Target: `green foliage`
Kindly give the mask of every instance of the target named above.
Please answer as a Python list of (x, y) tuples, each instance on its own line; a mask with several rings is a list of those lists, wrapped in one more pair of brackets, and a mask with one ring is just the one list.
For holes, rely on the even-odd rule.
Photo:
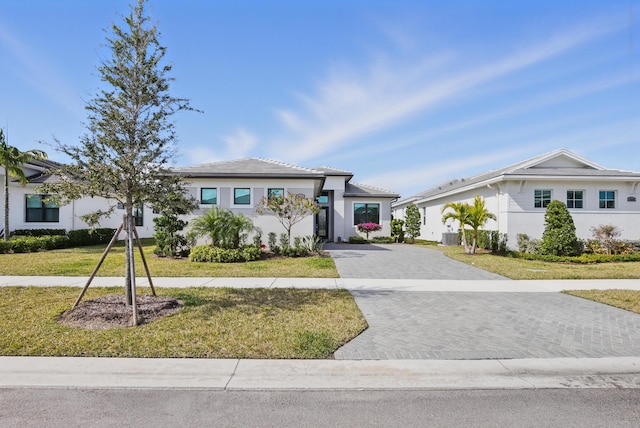
[(561, 256), (570, 256), (577, 255), (579, 250), (579, 242), (577, 238), (575, 226), (571, 215), (565, 204), (559, 200), (555, 200), (550, 202), (546, 209), (545, 216), (545, 229), (542, 237), (541, 254)]
[(518, 253), (513, 255), (513, 256), (527, 260), (537, 260), (549, 262), (571, 263), (580, 264), (610, 263), (619, 262), (636, 262), (640, 261), (640, 253), (610, 255), (604, 254), (592, 254), (584, 253), (579, 256), (562, 256), (543, 254)]
[[(469, 239), (466, 232), (461, 235), (463, 244), (467, 253), (471, 254), (475, 253), (476, 248), (478, 244), (478, 236), (479, 230), (488, 220), (496, 220), (496, 216), (486, 209), (485, 202), (478, 194), (474, 198), (473, 206), (466, 203), (457, 203), (451, 202), (444, 205), (442, 209), (443, 216), (442, 221), (444, 224), (448, 219), (452, 219), (458, 222), (461, 230), (465, 230), (465, 226), (469, 226), (472, 231), (472, 245), (468, 246)], [(504, 245), (506, 250), (506, 239)]]
[(262, 252), (260, 248), (255, 246), (246, 246), (242, 248), (227, 248), (213, 247), (209, 245), (202, 245), (192, 248), (189, 257), (191, 262), (211, 262), (224, 263), (245, 262), (259, 260), (261, 256)]
[[(398, 219), (393, 219), (391, 222), (391, 236), (395, 242), (399, 243), (404, 242), (405, 236), (404, 227), (403, 229), (404, 224), (404, 220)], [(415, 243), (415, 238), (414, 241)]]
[(309, 235), (311, 236), (306, 236), (302, 238), (302, 245), (307, 248), (309, 252), (317, 253), (321, 253), (323, 249), (324, 242), (319, 236), (315, 235)]
[(247, 233), (255, 229), (252, 220), (240, 214), (235, 214), (231, 211), (225, 208), (213, 206), (207, 213), (200, 216), (191, 221), (191, 229), (188, 235), (189, 241), (195, 241), (196, 238), (205, 236), (209, 238), (213, 247), (227, 248), (232, 249), (239, 248), (244, 240), (246, 240)]
[(291, 245), (291, 230), (293, 226), (301, 221), (309, 215), (318, 213), (320, 209), (313, 198), (299, 197), (289, 191), (286, 196), (276, 195), (278, 196), (262, 197), (254, 209), (258, 214), (263, 215), (267, 213), (273, 214), (285, 229), (287, 237), (286, 245)]
[(371, 243), (390, 244), (395, 242), (393, 238), (389, 236), (376, 236), (378, 237), (373, 237), (370, 241)]
[(11, 232), (11, 236), (30, 236), (34, 237), (41, 236), (64, 235), (68, 232), (64, 229), (52, 229), (42, 228), (40, 229), (17, 229)]
[(537, 239), (531, 239), (525, 234), (517, 234), (518, 244), (518, 250), (520, 253), (535, 254), (540, 254), (541, 250), (541, 240)]
[(421, 218), (418, 207), (414, 204), (407, 205), (405, 216), (405, 227), (406, 233), (412, 240), (414, 243), (416, 238), (420, 236), (420, 230)]
[(269, 232), (268, 237), (268, 246), (271, 251), (275, 251), (275, 249), (277, 246), (276, 242), (277, 236), (275, 232)]
[[(600, 225), (596, 227), (590, 227), (594, 238), (590, 245), (595, 253), (618, 254), (625, 251), (625, 245), (616, 239), (621, 235), (621, 232), (616, 225), (608, 224), (610, 225)], [(596, 243), (599, 244), (599, 248), (596, 248)]]
[(161, 214), (160, 216), (153, 219), (154, 224), (156, 247), (153, 254), (163, 257), (187, 256), (189, 252), (187, 237), (180, 233), (186, 227), (188, 223), (179, 217), (188, 214), (197, 208), (197, 203), (194, 198), (188, 199), (181, 195), (168, 195), (167, 201), (168, 203), (161, 207), (157, 207)]
[(23, 152), (17, 148), (9, 145), (5, 138), (4, 131), (0, 128), (0, 166), (4, 171), (4, 222), (3, 227), (5, 240), (9, 240), (10, 232), (9, 215), (10, 211), (9, 200), (9, 183), (10, 177), (17, 179), (19, 183), (26, 184), (28, 180), (22, 168), (28, 162), (33, 159), (38, 160), (43, 160), (47, 158), (47, 154), (43, 151), (39, 150), (30, 150)]
[(365, 244), (369, 242), (368, 240), (360, 236), (355, 235), (349, 237), (348, 242), (351, 244)]
[(116, 231), (115, 229), (109, 228), (98, 228), (96, 229), (85, 229), (70, 231), (69, 230), (68, 235), (71, 247), (95, 245), (104, 244), (108, 243), (112, 238)]
[(292, 247), (288, 246), (284, 246), (279, 250), (281, 255), (288, 257), (305, 257), (309, 255), (309, 251), (305, 246), (300, 245)]
[(336, 344), (330, 331), (324, 330), (307, 330), (297, 333), (294, 338), (295, 348), (299, 354), (299, 358), (325, 358), (329, 357), (338, 344)]

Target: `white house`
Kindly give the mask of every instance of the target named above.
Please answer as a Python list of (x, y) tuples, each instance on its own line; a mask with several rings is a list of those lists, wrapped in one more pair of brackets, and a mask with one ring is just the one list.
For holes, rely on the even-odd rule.
[[(370, 236), (390, 235), (391, 202), (400, 196), (389, 191), (350, 182), (353, 176), (351, 172), (327, 167), (307, 168), (261, 158), (248, 158), (236, 160), (173, 168), (173, 172), (183, 177), (190, 195), (200, 202), (199, 208), (186, 219), (202, 214), (212, 206), (223, 207), (251, 218), (255, 226), (261, 229), (265, 241), (269, 232), (282, 233), (284, 229), (273, 215), (258, 215), (254, 207), (262, 197), (271, 194), (294, 194), (316, 199), (321, 208), (319, 215), (308, 217), (293, 227), (292, 236), (317, 235), (324, 239), (335, 241), (346, 240), (351, 236), (357, 235), (356, 224), (370, 221), (382, 224), (382, 230)], [(50, 161), (34, 161), (24, 166), (25, 175), (29, 178), (29, 183), (23, 186), (14, 180), (10, 181), (10, 230), (21, 229), (54, 228), (73, 230), (89, 228), (79, 217), (109, 205), (105, 199), (85, 197), (62, 207), (46, 200), (46, 195), (38, 194), (38, 185), (57, 178), (47, 173), (48, 169), (58, 164)], [(157, 216), (149, 207), (141, 207), (136, 210), (136, 223), (140, 237), (152, 237), (154, 232), (152, 219)], [(118, 228), (124, 210), (117, 209), (112, 217), (101, 222), (100, 227)]]
[(488, 230), (497, 230), (508, 235), (508, 244), (511, 249), (517, 247), (517, 234), (526, 234), (531, 238), (539, 239), (543, 235), (545, 207), (553, 200), (560, 200), (567, 205), (574, 221), (578, 237), (584, 239), (592, 238), (590, 228), (602, 224), (613, 224), (622, 231), (622, 239), (640, 239), (640, 203), (637, 196), (640, 191), (640, 172), (626, 171), (608, 169), (567, 150), (561, 149), (470, 178), (455, 179), (393, 203), (392, 210), (394, 218), (404, 219), (405, 208), (412, 203), (418, 205), (422, 220), (420, 239), (440, 241), (444, 232), (458, 231), (458, 225), (450, 222), (443, 224), (441, 210), (444, 204), (451, 202), (472, 202), (475, 195), (483, 196), (489, 211), (496, 215), (497, 220), (488, 222), (484, 227)]

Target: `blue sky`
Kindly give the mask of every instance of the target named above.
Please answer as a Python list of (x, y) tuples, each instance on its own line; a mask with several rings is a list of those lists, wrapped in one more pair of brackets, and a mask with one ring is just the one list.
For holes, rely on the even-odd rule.
[[(306, 166), (330, 166), (354, 171), (354, 181), (386, 188), (407, 196), (449, 179), (470, 176), (560, 148), (566, 148), (607, 167), (640, 171), (640, 0), (474, 1), (346, 1), (274, 1), (158, 0), (149, 3), (149, 13), (157, 23), (176, 79), (171, 94), (188, 98), (203, 114), (182, 112), (174, 117), (181, 148), (177, 166), (246, 157), (264, 157)], [(85, 131), (85, 102), (94, 97), (101, 85), (96, 67), (109, 52), (102, 49), (105, 33), (128, 9), (128, 0), (23, 0), (0, 0), (0, 127), (8, 129), (9, 143), (23, 149), (42, 148), (55, 160), (66, 160), (39, 141), (76, 143)]]

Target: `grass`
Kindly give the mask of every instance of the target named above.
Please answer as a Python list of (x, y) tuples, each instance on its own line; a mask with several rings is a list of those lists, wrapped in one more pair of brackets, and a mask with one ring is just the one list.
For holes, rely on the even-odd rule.
[(564, 291), (564, 293), (602, 303), (637, 313), (640, 313), (640, 291), (634, 290), (626, 290), (613, 289), (609, 290), (574, 290)]
[[(152, 276), (163, 277), (301, 277), (334, 278), (339, 277), (334, 263), (331, 257), (280, 258), (244, 263), (200, 263), (190, 262), (186, 259), (159, 258), (153, 255), (154, 243), (152, 239), (143, 239), (143, 248)], [(87, 276), (91, 274), (107, 245), (94, 246), (21, 254), (0, 254), (0, 272), (5, 275), (24, 276)], [(97, 276), (124, 276), (124, 245), (121, 240), (112, 250), (99, 271)], [(136, 272), (140, 277), (145, 275), (143, 266), (138, 251), (136, 251)]]
[(535, 261), (499, 256), (488, 253), (479, 252), (474, 255), (467, 255), (462, 247), (454, 246), (444, 246), (430, 247), (444, 252), (448, 257), (509, 278), (519, 280), (575, 279), (640, 279), (640, 262), (619, 262), (591, 264), (579, 264)]
[[(12, 334), (0, 334), (0, 356), (52, 356), (234, 358), (327, 358), (340, 346), (356, 336), (368, 326), (348, 290), (258, 289), (225, 289), (217, 288), (161, 289), (158, 294), (182, 299), (186, 304), (180, 312), (148, 324), (135, 327), (100, 330), (87, 330), (63, 326), (55, 320), (64, 311), (70, 308), (79, 292), (78, 288), (61, 287), (49, 288), (23, 287), (0, 288), (0, 331)], [(85, 299), (123, 292), (120, 288), (97, 288), (90, 288)]]

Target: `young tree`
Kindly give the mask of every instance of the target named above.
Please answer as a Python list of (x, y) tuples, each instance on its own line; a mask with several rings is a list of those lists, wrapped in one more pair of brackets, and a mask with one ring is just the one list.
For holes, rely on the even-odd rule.
[(291, 246), (291, 230), (293, 226), (309, 215), (318, 213), (320, 208), (313, 199), (304, 197), (299, 197), (290, 192), (285, 196), (278, 195), (269, 197), (263, 197), (258, 203), (255, 208), (256, 212), (261, 215), (269, 212), (275, 215), (278, 220), (286, 230), (287, 238), (289, 246)]
[(578, 241), (575, 226), (571, 215), (565, 204), (558, 200), (552, 200), (546, 208), (545, 217), (545, 229), (543, 233), (541, 247), (541, 253), (550, 255), (567, 256), (576, 255), (578, 251)]
[(458, 222), (461, 233), (462, 243), (467, 254), (471, 254), (471, 249), (468, 245), (466, 238), (465, 227), (467, 225), (470, 206), (466, 203), (454, 202), (450, 202), (443, 205), (441, 212), (443, 214), (442, 221), (443, 225), (447, 220), (451, 219)]
[(16, 178), (21, 184), (26, 184), (28, 181), (22, 168), (25, 164), (31, 160), (43, 160), (47, 158), (46, 152), (39, 150), (29, 150), (25, 152), (20, 151), (18, 148), (8, 145), (3, 130), (0, 128), (0, 165), (4, 170), (4, 240), (8, 240), (10, 235), (9, 222), (9, 177)]
[[(56, 148), (72, 159), (72, 163), (61, 167), (56, 172), (62, 180), (44, 187), (50, 192), (59, 194), (63, 202), (85, 196), (100, 196), (112, 202), (109, 208), (85, 217), (85, 221), (95, 224), (104, 216), (110, 215), (118, 202), (124, 205), (126, 230), (133, 231), (133, 207), (140, 204), (160, 206), (169, 195), (184, 195), (184, 189), (179, 177), (169, 172), (168, 165), (176, 150), (174, 125), (171, 116), (182, 110), (192, 110), (188, 100), (169, 95), (169, 85), (175, 79), (169, 76), (172, 67), (164, 60), (166, 49), (159, 42), (159, 33), (156, 26), (145, 13), (145, 0), (138, 0), (122, 24), (112, 26), (112, 35), (106, 37), (106, 46), (111, 50), (111, 58), (102, 60), (98, 70), (105, 87), (85, 106), (88, 112), (87, 133), (82, 137), (79, 146), (58, 143)], [(134, 274), (132, 252), (128, 247), (125, 289), (127, 300), (131, 305), (131, 281)], [(133, 242), (132, 238), (126, 241), (128, 246)]]
[(486, 209), (485, 202), (478, 194), (474, 198), (474, 203), (469, 208), (469, 214), (467, 218), (467, 223), (471, 228), (473, 232), (473, 239), (471, 253), (474, 255), (477, 247), (478, 235), (479, 229), (483, 227), (488, 220), (496, 220), (496, 216)]
[(194, 198), (186, 199), (181, 195), (168, 195), (167, 203), (161, 207), (155, 207), (161, 215), (153, 219), (154, 224), (156, 247), (153, 252), (160, 256), (169, 256), (174, 257), (183, 253), (187, 246), (187, 238), (180, 233), (189, 223), (179, 218), (183, 215), (188, 214), (198, 207), (198, 203)]
[(414, 244), (416, 237), (420, 236), (420, 230), (421, 218), (418, 207), (414, 204), (407, 205), (405, 216), (405, 228), (406, 232), (411, 238)]

